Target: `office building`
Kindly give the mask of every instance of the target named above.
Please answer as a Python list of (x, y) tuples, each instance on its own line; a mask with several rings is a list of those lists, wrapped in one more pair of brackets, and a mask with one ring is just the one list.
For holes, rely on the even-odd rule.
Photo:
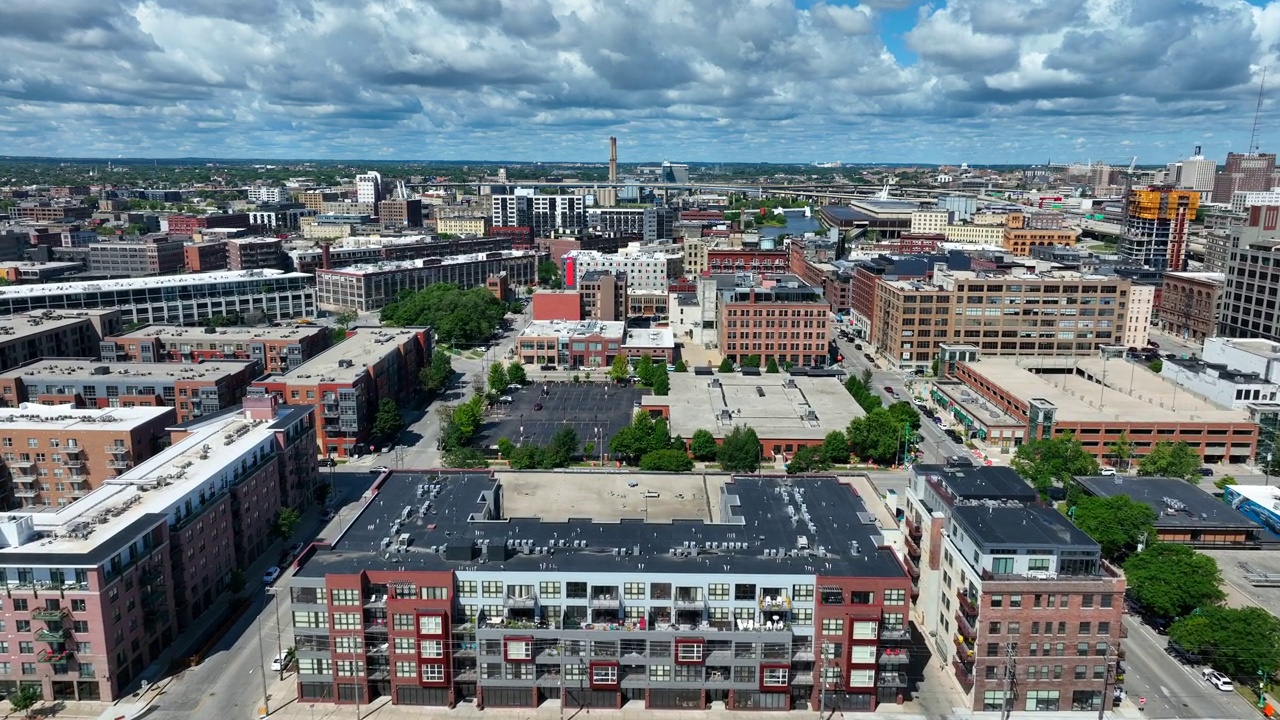
[(831, 309), (820, 288), (805, 285), (792, 276), (780, 276), (778, 281), (766, 287), (736, 286), (720, 289), (718, 293), (718, 309), (719, 345), (722, 355), (740, 365), (749, 356), (759, 356), (763, 366), (772, 358), (780, 367), (788, 364), (810, 367), (827, 367), (829, 359), (828, 343)]
[(1250, 208), (1244, 225), (1231, 231), (1230, 250), (1225, 271), (1225, 282), (1219, 303), (1219, 319), (1218, 334), (1231, 338), (1254, 338), (1280, 342), (1280, 331), (1277, 327), (1275, 305), (1280, 294), (1280, 278), (1276, 278), (1273, 268), (1280, 264), (1280, 206), (1255, 206)]
[(310, 275), (267, 270), (204, 273), (179, 277), (164, 276), (85, 282), (73, 282), (0, 288), (0, 314), (24, 313), (36, 310), (50, 309), (59, 311), (89, 308), (118, 308), (124, 323), (148, 323), (193, 324), (204, 321), (215, 315), (232, 315), (251, 316), (258, 312), (266, 322), (315, 316), (315, 292), (309, 285)]
[(215, 360), (254, 360), (268, 373), (285, 372), (304, 363), (330, 346), (331, 328), (317, 325), (294, 325), (279, 327), (191, 327), (151, 324), (108, 337), (99, 342), (99, 356), (105, 361), (137, 363), (198, 363)]
[(1217, 333), (1219, 299), (1225, 283), (1225, 274), (1210, 272), (1165, 272), (1158, 312), (1158, 327), (1167, 334), (1198, 342)]
[(608, 368), (615, 357), (621, 353), (626, 330), (624, 321), (581, 320), (577, 321), (549, 320), (536, 320), (529, 323), (518, 335), (516, 346), (520, 362), (527, 365), (550, 365), (567, 368)]
[[(298, 702), (366, 703), (381, 695), (400, 705), (449, 706), (469, 698), (483, 708), (532, 708), (554, 699), (567, 709), (618, 708), (629, 702), (651, 709), (705, 709), (718, 702), (731, 710), (786, 710), (797, 707), (869, 711), (906, 698), (910, 606), (904, 569), (858, 494), (835, 478), (815, 477), (800, 487), (781, 477), (739, 476), (704, 487), (677, 479), (641, 478), (641, 488), (596, 477), (587, 484), (527, 476), (499, 479), (485, 473), (393, 473), (383, 476), (357, 516), (328, 547), (318, 547), (289, 581), (298, 653)], [(582, 507), (575, 498), (602, 486), (643, 506), (644, 482), (661, 483), (663, 497), (682, 492), (706, 496), (705, 507), (684, 502), (678, 508), (650, 498), (645, 511), (607, 509), (605, 501)]]
[(227, 240), (229, 270), (234, 271), (281, 269), (284, 260), (283, 241), (277, 238), (263, 238), (233, 238)]
[[(1101, 547), (1054, 508), (1036, 505), (1015, 483), (1031, 490), (1009, 469), (917, 465), (911, 469), (905, 512), (908, 546), (920, 559), (916, 572), (920, 574), (916, 619), (938, 658), (952, 671), (971, 711), (1105, 711), (1111, 707), (1123, 620), (1125, 581), (1122, 573), (1101, 558)], [(994, 494), (1005, 487), (1015, 495)]]
[(329, 191), (313, 190), (309, 191), (300, 192), (297, 197), (298, 201), (302, 203), (304, 207), (317, 213), (324, 212), (325, 203), (338, 202), (340, 198), (340, 193)]
[(184, 244), (184, 268), (187, 273), (196, 273), (220, 271), (227, 270), (229, 261), (227, 241), (219, 240), (209, 240), (204, 242)]
[(429, 361), (433, 348), (432, 331), (428, 328), (372, 328), (359, 330), (337, 345), (284, 372), (269, 374), (254, 383), (249, 395), (271, 394), (292, 405), (313, 405), (317, 422), (314, 428), (317, 446), (329, 457), (351, 457), (353, 446), (369, 442), (379, 403), (386, 398), (403, 404), (420, 392), (419, 371)]
[(35, 311), (12, 315), (0, 316), (0, 372), (46, 357), (83, 358), (97, 358), (100, 340), (105, 337), (120, 332), (122, 324), (120, 311), (109, 310)]
[(1196, 146), (1193, 156), (1177, 163), (1177, 177), (1169, 179), (1171, 183), (1176, 183), (1177, 188), (1198, 191), (1201, 195), (1201, 202), (1211, 201), (1218, 202), (1228, 201), (1229, 197), (1211, 197), (1216, 179), (1216, 162), (1205, 158), (1200, 152), (1200, 146)]
[(73, 405), (52, 405), (21, 403), (18, 407), (0, 409), (0, 434), (4, 439), (3, 458), (12, 483), (3, 494), (8, 507), (63, 507), (168, 446), (168, 427), (174, 424), (174, 408), (150, 407), (77, 408)]
[(1168, 187), (1153, 187), (1132, 190), (1127, 201), (1123, 232), (1118, 253), (1128, 261), (1156, 269), (1180, 271), (1184, 269), (1188, 227), (1195, 217), (1200, 201), (1199, 192), (1189, 190), (1179, 190)]
[(630, 311), (630, 297), (626, 274), (601, 271), (590, 271), (580, 274), (577, 284), (577, 292), (581, 301), (581, 318), (607, 321), (625, 321)]
[[(263, 205), (254, 210), (248, 211), (249, 221), (249, 228), (255, 232), (270, 233), (279, 233), (299, 229), (303, 218), (313, 217), (317, 213), (298, 203), (287, 203), (276, 205)], [(210, 236), (214, 231), (205, 229), (200, 234), (205, 237)]]
[(351, 266), (340, 269), (315, 271), (318, 306), (327, 310), (353, 309), (363, 313), (378, 310), (395, 300), (402, 290), (420, 291), (435, 283), (452, 283), (462, 288), (483, 287), (491, 276), (506, 273), (510, 285), (527, 285), (536, 282), (539, 255), (529, 251), (496, 251), (446, 257), (399, 261), (390, 261)]
[(1151, 285), (1135, 282), (1130, 285), (1127, 312), (1125, 318), (1123, 334), (1119, 344), (1128, 347), (1142, 348), (1146, 346), (1150, 338), (1151, 324), (1151, 319), (1156, 316), (1155, 307), (1155, 299), (1157, 292), (1157, 288)]
[(376, 213), (376, 205), (384, 199), (384, 194), (382, 176), (377, 172), (372, 171), (355, 176), (357, 202), (370, 204), (374, 207), (369, 214)]
[(208, 361), (193, 365), (142, 363), (120, 363), (90, 360), (62, 359), (42, 359), (0, 373), (0, 407), (15, 407), (22, 403), (69, 404), (85, 408), (136, 407), (174, 407), (178, 423), (224, 410), (240, 403), (251, 383), (262, 374), (262, 365), (256, 361), (223, 360)]
[(576, 289), (579, 276), (595, 271), (625, 274), (629, 293), (667, 293), (670, 282), (679, 279), (683, 274), (683, 253), (641, 249), (631, 252), (606, 253), (590, 250), (578, 250), (567, 253), (563, 259), (565, 286)]
[(791, 263), (787, 250), (755, 250), (740, 248), (728, 248), (712, 247), (705, 250), (705, 270), (713, 274), (737, 273), (766, 274), (780, 274), (789, 272)]
[(414, 198), (415, 199), (390, 199), (380, 201), (377, 206), (379, 220), (383, 227), (394, 228), (419, 228), (423, 226), (422, 200)]
[[(37, 689), (45, 700), (112, 701), (132, 693), (143, 671), (176, 643), (189, 643), (208, 628), (195, 624), (218, 610), (236, 575), (274, 546), (276, 513), (295, 499), (309, 503), (317, 474), (311, 408), (274, 407), (269, 404), (175, 428), (174, 445), (112, 478), (62, 509), (10, 510), (0, 522), (0, 577), (6, 578), (6, 606), (12, 639), (0, 649), (0, 660), (15, 671), (0, 681), (10, 693), (20, 683)], [(127, 458), (131, 453), (115, 451), (123, 437), (104, 452)]]
[(142, 238), (132, 241), (114, 241), (89, 244), (88, 268), (91, 272), (112, 277), (167, 275), (182, 272), (185, 264), (184, 245), (181, 240), (162, 235)]
[(1272, 188), (1265, 191), (1242, 191), (1234, 193), (1230, 199), (1230, 210), (1234, 213), (1247, 214), (1251, 207), (1257, 205), (1280, 205), (1280, 188)]
[(21, 203), (9, 209), (9, 213), (13, 219), (24, 221), (40, 223), (69, 222), (77, 220), (88, 220), (92, 215), (92, 209), (86, 206), (76, 205), (53, 204), (46, 202), (37, 202), (33, 203)]
[(1123, 495), (1150, 508), (1156, 513), (1154, 541), (1184, 544), (1206, 549), (1255, 549), (1259, 547), (1263, 530), (1259, 524), (1236, 509), (1180, 478), (1152, 477), (1105, 476), (1101, 477), (1076, 477), (1080, 487), (1087, 495), (1104, 498)]
[(635, 236), (640, 237), (644, 235), (645, 225), (645, 208), (592, 207), (586, 210), (586, 221), (591, 231), (597, 233)]
[(642, 233), (643, 241), (649, 243), (672, 239), (676, 236), (674, 228), (676, 217), (676, 211), (668, 207), (650, 207), (644, 209)]
[(1273, 176), (1276, 165), (1276, 155), (1272, 153), (1228, 153), (1223, 170), (1216, 175), (1213, 190), (1213, 200), (1220, 203), (1231, 202), (1236, 192), (1263, 192), (1273, 187)]

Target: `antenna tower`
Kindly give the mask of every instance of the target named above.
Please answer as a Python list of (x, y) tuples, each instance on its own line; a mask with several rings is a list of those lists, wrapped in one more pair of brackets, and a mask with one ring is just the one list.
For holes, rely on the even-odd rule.
[(1265, 66), (1262, 72), (1262, 76), (1260, 82), (1258, 97), (1248, 151), (1249, 155), (1257, 155), (1260, 148), (1257, 141), (1260, 121), (1260, 117), (1263, 106), (1263, 95), (1267, 70)]

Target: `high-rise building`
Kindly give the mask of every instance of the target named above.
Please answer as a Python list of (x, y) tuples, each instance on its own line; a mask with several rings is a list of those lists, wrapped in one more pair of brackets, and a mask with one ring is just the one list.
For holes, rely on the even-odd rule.
[(546, 195), (534, 194), (532, 198), (532, 226), (537, 237), (548, 237), (554, 232), (565, 234), (578, 234), (585, 229), (586, 223), (584, 197), (574, 195)]
[(491, 196), (491, 208), (492, 226), (500, 227), (532, 226), (532, 198), (527, 195), (518, 195), (505, 194)]
[(1200, 195), (1197, 191), (1176, 189), (1165, 185), (1132, 190), (1127, 201), (1123, 235), (1118, 252), (1126, 259), (1157, 270), (1182, 270), (1184, 266), (1188, 227), (1199, 207)]
[[(1216, 162), (1203, 157), (1200, 152), (1200, 146), (1196, 146), (1194, 155), (1180, 162), (1178, 175), (1176, 180), (1170, 180), (1171, 183), (1176, 182), (1176, 188), (1194, 190), (1201, 192), (1201, 200), (1210, 200), (1209, 194), (1214, 190), (1216, 170)], [(1228, 199), (1213, 197), (1217, 201), (1222, 201)]]
[(384, 199), (381, 175), (377, 172), (371, 171), (356, 176), (357, 202), (364, 203), (373, 203), (376, 208), (377, 203)]
[(1269, 190), (1273, 185), (1272, 177), (1276, 167), (1276, 154), (1272, 153), (1247, 154), (1243, 153), (1228, 153), (1223, 170), (1215, 176), (1212, 199), (1216, 202), (1229, 202), (1235, 192), (1246, 191), (1259, 192)]
[(1219, 304), (1218, 335), (1229, 338), (1255, 338), (1280, 342), (1280, 330), (1273, 298), (1280, 294), (1280, 283), (1276, 279), (1274, 268), (1280, 265), (1280, 206), (1254, 206), (1249, 208), (1248, 218), (1244, 226), (1230, 230), (1230, 248), (1225, 274), (1225, 282)]
[(415, 198), (411, 199), (391, 199), (381, 201), (378, 205), (378, 212), (379, 220), (383, 227), (411, 227), (415, 228), (423, 226), (423, 213), (420, 199)]
[(651, 207), (643, 210), (643, 238), (645, 242), (654, 242), (674, 238), (674, 225), (676, 218), (675, 210), (665, 207)]

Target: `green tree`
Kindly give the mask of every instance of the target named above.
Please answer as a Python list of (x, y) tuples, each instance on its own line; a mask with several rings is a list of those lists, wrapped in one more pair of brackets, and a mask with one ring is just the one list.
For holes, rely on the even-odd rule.
[(1129, 461), (1133, 455), (1133, 444), (1129, 439), (1126, 432), (1121, 431), (1116, 440), (1108, 445), (1108, 455), (1114, 459), (1115, 467), (1123, 470), (1127, 470)]
[(747, 473), (756, 471), (760, 467), (763, 449), (755, 431), (748, 426), (737, 425), (726, 435), (717, 452), (717, 461), (724, 470), (731, 472)]
[(450, 385), (453, 379), (454, 373), (451, 355), (443, 349), (435, 348), (429, 361), (420, 371), (419, 378), (425, 391), (430, 395), (438, 393)]
[(674, 365), (674, 372), (680, 373), (684, 373), (688, 371), (687, 365), (683, 359), (678, 359)]
[(702, 461), (711, 461), (716, 457), (719, 445), (710, 431), (703, 429), (697, 429), (690, 438), (690, 451), (697, 460)]
[(488, 388), (491, 393), (500, 393), (507, 387), (508, 383), (506, 368), (504, 364), (500, 362), (496, 362), (490, 365), (487, 378)]
[(832, 464), (825, 458), (823, 446), (801, 446), (786, 464), (786, 474), (798, 474), (822, 472), (828, 470)]
[(449, 468), (461, 468), (468, 469), (488, 467), (488, 461), (480, 450), (468, 446), (451, 450), (445, 453), (443, 460), (445, 466)]
[(694, 462), (685, 451), (676, 449), (663, 449), (661, 450), (652, 450), (644, 454), (640, 459), (639, 469), (646, 471), (687, 472), (693, 468)]
[(291, 507), (284, 507), (278, 511), (276, 517), (275, 528), (279, 538), (286, 539), (290, 538), (298, 525), (301, 521), (301, 515), (299, 511)]
[(935, 357), (931, 363), (931, 373), (933, 377), (938, 377), (940, 368), (940, 359)]
[(238, 568), (233, 568), (228, 575), (227, 582), (228, 589), (233, 595), (239, 593), (244, 590), (247, 585), (247, 580), (243, 571)]
[(564, 426), (554, 434), (547, 448), (549, 459), (553, 467), (567, 467), (578, 452), (580, 445), (580, 439), (575, 429), (571, 426)]
[(845, 383), (845, 387), (855, 401), (865, 412), (869, 413), (876, 409), (881, 408), (883, 404), (880, 398), (871, 390), (869, 377), (863, 378), (850, 377)]
[(905, 401), (898, 401), (889, 405), (886, 409), (893, 421), (899, 428), (906, 427), (912, 432), (918, 431), (921, 426), (921, 416), (919, 412), (912, 403)]
[(17, 712), (22, 713), (23, 717), (31, 717), (31, 711), (34, 707), (42, 698), (42, 694), (40, 690), (33, 686), (29, 685), (22, 685), (16, 690), (8, 695), (8, 700), (13, 710)]
[(1081, 497), (1071, 513), (1076, 525), (1100, 545), (1104, 556), (1110, 560), (1122, 558), (1133, 552), (1144, 539), (1154, 537), (1154, 523), (1157, 517), (1155, 511), (1144, 503), (1136, 501), (1125, 495), (1117, 495), (1109, 497), (1099, 497), (1087, 496)]
[(380, 313), (380, 319), (383, 325), (394, 327), (433, 327), (441, 341), (451, 345), (477, 345), (488, 341), (504, 319), (508, 309), (505, 303), (482, 287), (465, 290), (448, 283), (435, 283), (420, 291), (402, 290), (395, 300), (383, 307)]
[(889, 464), (896, 461), (903, 449), (904, 433), (903, 427), (896, 423), (885, 408), (874, 408), (866, 416), (852, 420), (845, 432), (851, 454), (859, 458), (881, 464)]
[(513, 361), (507, 366), (506, 373), (506, 379), (509, 384), (525, 385), (528, 381), (527, 373), (523, 365), (518, 361)]
[(742, 367), (756, 368), (757, 369), (761, 367), (762, 359), (760, 355), (756, 354), (752, 354), (744, 358), (741, 363)]
[(1033, 440), (1018, 447), (1010, 464), (1012, 468), (1030, 482), (1045, 499), (1050, 489), (1056, 485), (1068, 486), (1074, 476), (1093, 476), (1099, 474), (1099, 466), (1096, 460), (1070, 432), (1052, 438)]
[(348, 327), (358, 319), (358, 312), (352, 309), (348, 309), (340, 311), (336, 314), (335, 319), (337, 326), (344, 329)]
[(1220, 490), (1225, 490), (1227, 486), (1237, 485), (1237, 480), (1232, 476), (1228, 475), (1217, 479), (1214, 483), (1215, 487)]
[(850, 454), (848, 440), (843, 431), (833, 430), (826, 435), (823, 443), (820, 447), (820, 455), (827, 464), (842, 464), (848, 462)]
[(1211, 557), (1198, 552), (1186, 545), (1157, 542), (1146, 547), (1143, 551), (1130, 556), (1123, 566), (1130, 594), (1148, 611), (1162, 618), (1179, 618), (1199, 608), (1208, 608), (1221, 602), (1225, 596), (1220, 588), (1222, 580), (1216, 561)]
[(510, 440), (504, 437), (499, 439), (497, 443), (497, 448), (499, 453), (503, 458), (510, 459), (511, 456), (516, 448), (516, 445)]
[(1151, 361), (1147, 366), (1152, 372), (1157, 374), (1161, 374), (1163, 366), (1163, 361), (1157, 358)]
[(525, 444), (513, 449), (507, 458), (511, 468), (519, 470), (536, 469), (551, 464), (550, 455), (544, 448), (534, 445)]
[(341, 327), (335, 327), (330, 329), (330, 339), (331, 345), (336, 345), (344, 341), (348, 338), (348, 331)]
[(1206, 657), (1215, 669), (1235, 678), (1255, 678), (1261, 670), (1262, 677), (1270, 679), (1280, 668), (1280, 620), (1261, 607), (1234, 608), (1209, 606), (1181, 619), (1168, 628), (1170, 637), (1184, 648)]
[(733, 362), (728, 358), (724, 358), (719, 365), (718, 370), (719, 373), (724, 374), (732, 373), (734, 370)]
[(379, 403), (372, 430), (372, 437), (378, 441), (388, 441), (396, 439), (405, 425), (403, 418), (395, 400), (389, 398), (385, 398)]
[(537, 270), (538, 281), (540, 285), (552, 285), (553, 283), (557, 285), (560, 278), (560, 267), (553, 261), (547, 260), (539, 263)]
[(659, 366), (654, 370), (653, 393), (656, 396), (668, 396), (670, 389), (670, 380), (665, 366)]
[(1155, 476), (1179, 478), (1198, 485), (1201, 478), (1199, 471), (1202, 464), (1201, 458), (1187, 442), (1172, 443), (1164, 441), (1156, 444), (1147, 455), (1143, 456), (1139, 462), (1139, 473), (1144, 476)]
[(766, 365), (765, 372), (773, 374), (779, 373), (779, 367), (776, 358), (772, 356), (770, 356), (767, 361)]
[(614, 357), (608, 372), (608, 377), (616, 383), (622, 382), (630, 376), (631, 370), (627, 357), (625, 355), (619, 354)]
[(635, 370), (635, 375), (642, 386), (652, 386), (655, 379), (656, 366), (651, 356), (646, 353), (641, 356), (636, 365)]

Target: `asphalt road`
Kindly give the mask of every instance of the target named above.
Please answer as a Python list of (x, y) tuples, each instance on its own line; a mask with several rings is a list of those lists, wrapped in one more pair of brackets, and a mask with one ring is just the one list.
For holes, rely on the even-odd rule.
[(1133, 616), (1126, 616), (1124, 621), (1129, 636), (1122, 642), (1126, 656), (1124, 662), (1126, 670), (1123, 686), (1128, 695), (1125, 704), (1136, 709), (1140, 698), (1146, 697), (1144, 714), (1150, 718), (1243, 718), (1256, 716), (1257, 712), (1238, 694), (1218, 690), (1203, 680), (1200, 666), (1184, 666), (1165, 652), (1167, 639), (1157, 634)]

